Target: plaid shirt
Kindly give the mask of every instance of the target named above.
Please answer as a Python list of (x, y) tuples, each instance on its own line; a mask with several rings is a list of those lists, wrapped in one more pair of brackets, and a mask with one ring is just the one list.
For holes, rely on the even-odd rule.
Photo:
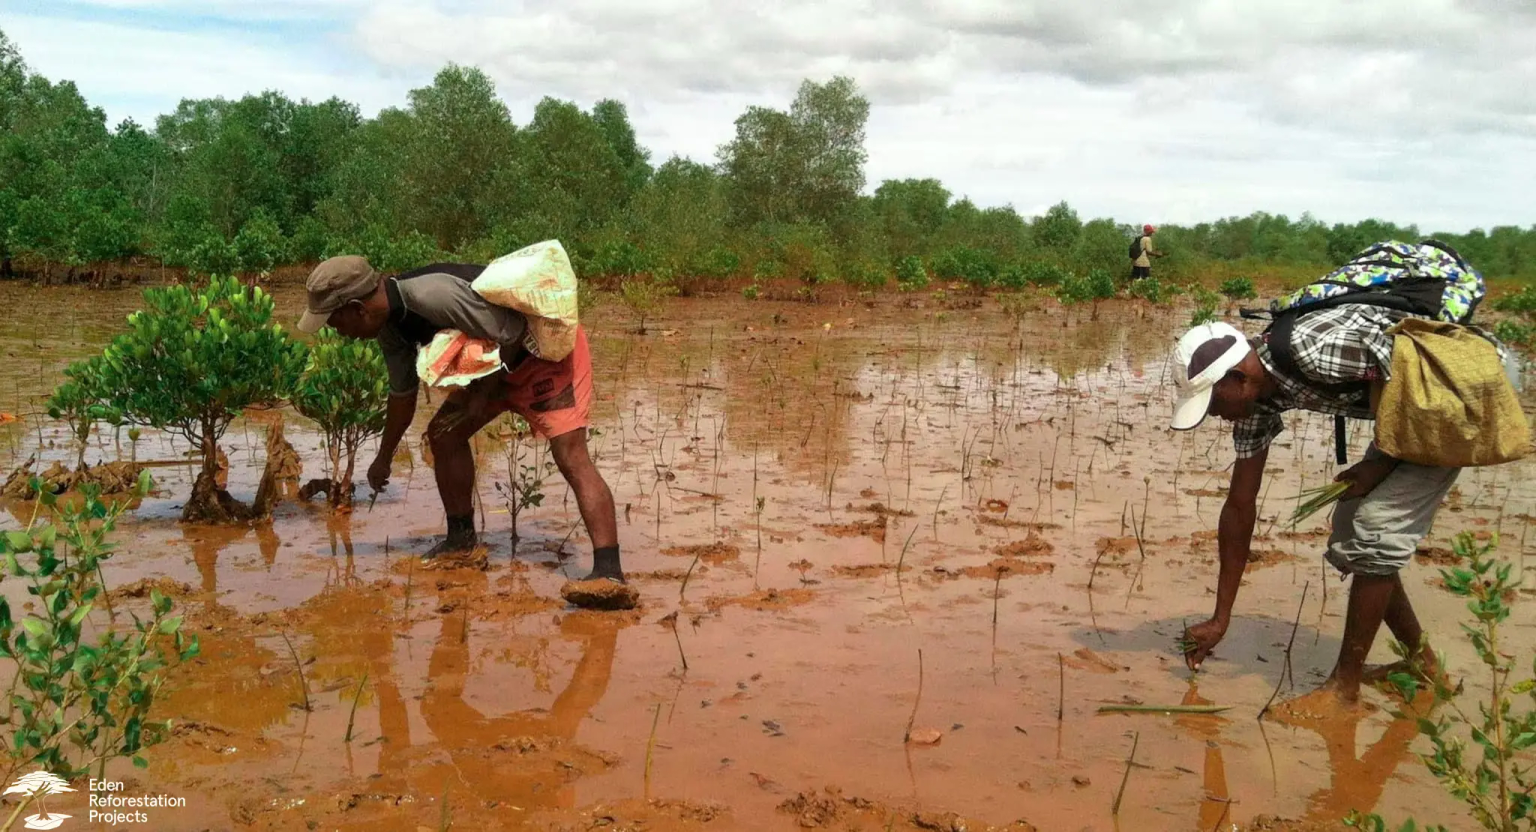
[(1267, 344), (1261, 340), (1254, 345), (1261, 362), (1280, 388), (1274, 397), (1258, 402), (1254, 414), (1233, 423), (1233, 442), (1238, 459), (1250, 458), (1265, 450), (1285, 428), (1280, 414), (1289, 410), (1300, 409), (1358, 419), (1371, 419), (1368, 385), (1347, 393), (1324, 389), (1329, 385), (1369, 382), (1389, 379), (1394, 339), (1385, 330), (1410, 315), (1393, 310), (1360, 304), (1347, 304), (1299, 317), (1294, 324), (1292, 341), (1296, 363), (1302, 377), (1290, 377), (1279, 370)]
[[(1280, 388), (1272, 399), (1258, 401), (1254, 414), (1233, 423), (1233, 442), (1238, 459), (1250, 458), (1265, 450), (1284, 429), (1281, 412), (1298, 409), (1373, 421), (1374, 416), (1369, 407), (1368, 382), (1389, 380), (1394, 339), (1385, 331), (1403, 318), (1420, 317), (1380, 307), (1358, 304), (1347, 304), (1298, 317), (1293, 328), (1292, 344), (1300, 378), (1288, 376), (1278, 369), (1266, 342), (1258, 341), (1255, 348), (1261, 362)], [(1470, 327), (1495, 345), (1501, 362), (1508, 360), (1506, 348), (1500, 341), (1478, 327)], [(1368, 384), (1351, 392), (1342, 392), (1325, 389), (1328, 385), (1358, 383)]]

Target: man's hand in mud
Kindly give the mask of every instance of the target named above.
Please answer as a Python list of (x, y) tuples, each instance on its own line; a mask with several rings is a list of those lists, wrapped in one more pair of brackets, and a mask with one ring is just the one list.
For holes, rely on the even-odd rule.
[(1190, 670), (1198, 670), (1201, 664), (1223, 638), (1226, 631), (1226, 625), (1218, 620), (1211, 619), (1186, 629), (1184, 638), (1185, 660)]
[(382, 491), (387, 486), (392, 467), (390, 458), (380, 454), (369, 467), (367, 474), (368, 483), (374, 492)]
[(1342, 495), (1341, 499), (1356, 499), (1366, 496), (1388, 476), (1396, 468), (1396, 460), (1375, 458), (1363, 460), (1338, 474), (1334, 481), (1350, 483), (1351, 487)]

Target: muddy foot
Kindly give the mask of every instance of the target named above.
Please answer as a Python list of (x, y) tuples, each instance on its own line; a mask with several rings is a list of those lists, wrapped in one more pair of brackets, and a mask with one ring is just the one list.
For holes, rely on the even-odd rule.
[(431, 560), (443, 557), (464, 557), (477, 548), (478, 544), (477, 536), (473, 535), (461, 536), (449, 535), (422, 555), (423, 560)]
[(569, 581), (561, 588), (561, 597), (575, 606), (589, 609), (608, 610), (625, 610), (634, 608), (638, 603), (639, 598), (637, 590), (625, 584), (606, 579)]

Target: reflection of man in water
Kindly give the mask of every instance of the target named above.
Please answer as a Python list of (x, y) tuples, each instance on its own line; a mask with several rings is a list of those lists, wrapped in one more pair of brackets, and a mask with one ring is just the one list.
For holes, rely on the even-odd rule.
[[(466, 788), (475, 800), (509, 802), (525, 808), (569, 808), (575, 805), (575, 794), (566, 774), (537, 760), (526, 766), (493, 750), (500, 743), (514, 748), (518, 739), (571, 741), (583, 720), (607, 692), (620, 624), (606, 617), (581, 613), (566, 615), (561, 622), (562, 635), (584, 642), (583, 652), (566, 687), (549, 707), (487, 717), (463, 699), (470, 660), (468, 642), (459, 613), (442, 614), (442, 625), (428, 665), (428, 687), (421, 700), (421, 715), (438, 743), (451, 757), (449, 780), (453, 789)], [(400, 766), (404, 761), (380, 761), (383, 773), (401, 775), (404, 771), (390, 771), (390, 762)], [(420, 784), (422, 766), (418, 760), (408, 776)], [(442, 788), (439, 780), (428, 787), (437, 790)]]

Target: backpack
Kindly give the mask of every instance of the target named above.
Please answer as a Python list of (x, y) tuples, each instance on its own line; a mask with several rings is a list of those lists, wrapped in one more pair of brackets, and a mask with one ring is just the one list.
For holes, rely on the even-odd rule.
[[(1241, 309), (1241, 317), (1251, 319), (1268, 316), (1271, 321), (1264, 333), (1273, 359), (1281, 371), (1293, 377), (1301, 377), (1291, 341), (1295, 320), (1305, 314), (1348, 304), (1374, 305), (1446, 322), (1466, 325), (1487, 292), (1483, 276), (1447, 244), (1430, 238), (1415, 245), (1393, 240), (1375, 243), (1322, 278), (1270, 303), (1268, 310)], [(1343, 416), (1335, 417), (1335, 454), (1339, 465), (1347, 461)], [(1325, 385), (1330, 392), (1345, 393), (1364, 388), (1361, 384)]]
[(1131, 241), (1129, 252), (1129, 256), (1132, 261), (1139, 259), (1142, 253), (1142, 244), (1143, 236), (1139, 235)]

